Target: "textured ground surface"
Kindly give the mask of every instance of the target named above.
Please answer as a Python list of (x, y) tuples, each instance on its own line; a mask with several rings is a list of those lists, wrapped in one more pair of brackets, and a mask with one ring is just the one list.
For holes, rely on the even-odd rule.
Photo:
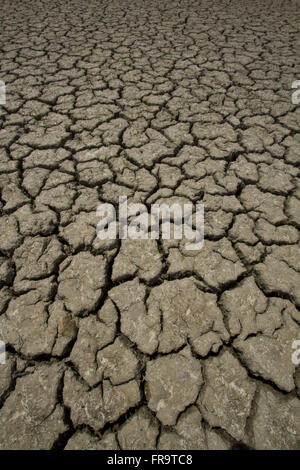
[[(3, 1), (1, 5), (1, 77), (7, 84), (7, 104), (0, 107), (0, 185), (1, 189), (0, 248), (0, 339), (7, 343), (7, 363), (0, 366), (0, 449), (226, 449), (239, 442), (256, 449), (296, 449), (300, 442), (300, 371), (292, 361), (292, 342), (300, 337), (300, 259), (299, 252), (300, 198), (299, 164), (300, 160), (299, 107), (291, 103), (292, 81), (300, 79), (299, 54), (299, 2), (187, 1)], [(201, 251), (186, 252), (181, 243), (165, 241), (100, 241), (96, 236), (96, 209), (100, 202), (118, 203), (118, 195), (127, 195), (131, 202), (202, 202), (205, 206), (205, 244)]]

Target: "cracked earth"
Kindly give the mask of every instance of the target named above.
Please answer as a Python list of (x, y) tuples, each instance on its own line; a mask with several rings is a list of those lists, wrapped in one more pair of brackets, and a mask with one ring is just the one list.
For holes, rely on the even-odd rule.
[[(299, 244), (300, 214), (300, 147), (299, 126), (300, 106), (292, 105), (292, 82), (300, 78), (299, 55), (299, 1), (144, 1), (3, 1), (1, 5), (1, 79), (6, 83), (6, 104), (0, 107), (0, 209), (0, 339), (6, 343), (7, 363), (0, 365), (0, 449), (229, 449), (241, 443), (252, 449), (297, 449), (300, 445), (300, 370), (292, 361), (292, 342), (300, 338), (300, 267)], [(120, 195), (127, 195), (129, 203), (203, 203), (205, 210), (205, 243), (200, 251), (187, 251), (179, 240), (100, 240), (96, 235), (96, 207), (105, 201), (117, 205)]]

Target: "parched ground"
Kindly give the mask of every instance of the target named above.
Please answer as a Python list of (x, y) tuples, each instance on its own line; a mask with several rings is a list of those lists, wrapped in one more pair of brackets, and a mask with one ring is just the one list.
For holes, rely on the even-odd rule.
[[(1, 1), (1, 78), (6, 84), (6, 104), (0, 107), (0, 209), (0, 338), (7, 346), (7, 363), (0, 366), (0, 449), (228, 449), (240, 442), (254, 449), (295, 449), (300, 447), (300, 370), (292, 359), (294, 341), (300, 340), (300, 266), (299, 239), (300, 217), (300, 144), (299, 127), (300, 105), (292, 104), (292, 82), (300, 79), (299, 48), (300, 1), (203, 1), (199, 0), (15, 1)], [(182, 242), (165, 240), (100, 240), (96, 235), (96, 207), (106, 201), (117, 206), (120, 195), (127, 195), (129, 202), (155, 203), (203, 203), (205, 208), (205, 244), (200, 251), (186, 251)]]

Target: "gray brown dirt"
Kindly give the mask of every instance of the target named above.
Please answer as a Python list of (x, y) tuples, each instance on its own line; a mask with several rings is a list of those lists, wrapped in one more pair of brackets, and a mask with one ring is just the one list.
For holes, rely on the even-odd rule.
[[(297, 449), (300, 445), (300, 369), (292, 362), (293, 342), (300, 339), (300, 265), (299, 240), (300, 218), (300, 105), (292, 104), (292, 81), (300, 79), (299, 48), (300, 1), (92, 0), (2, 1), (0, 6), (1, 28), (1, 78), (6, 84), (6, 104), (0, 106), (0, 338), (7, 346), (7, 363), (0, 366), (0, 449), (228, 449), (240, 442), (254, 449)], [(96, 235), (96, 207), (105, 201), (116, 205), (120, 194), (149, 206), (155, 202), (203, 203), (205, 208), (205, 244), (201, 250), (187, 253), (180, 242), (168, 241), (99, 240)]]

